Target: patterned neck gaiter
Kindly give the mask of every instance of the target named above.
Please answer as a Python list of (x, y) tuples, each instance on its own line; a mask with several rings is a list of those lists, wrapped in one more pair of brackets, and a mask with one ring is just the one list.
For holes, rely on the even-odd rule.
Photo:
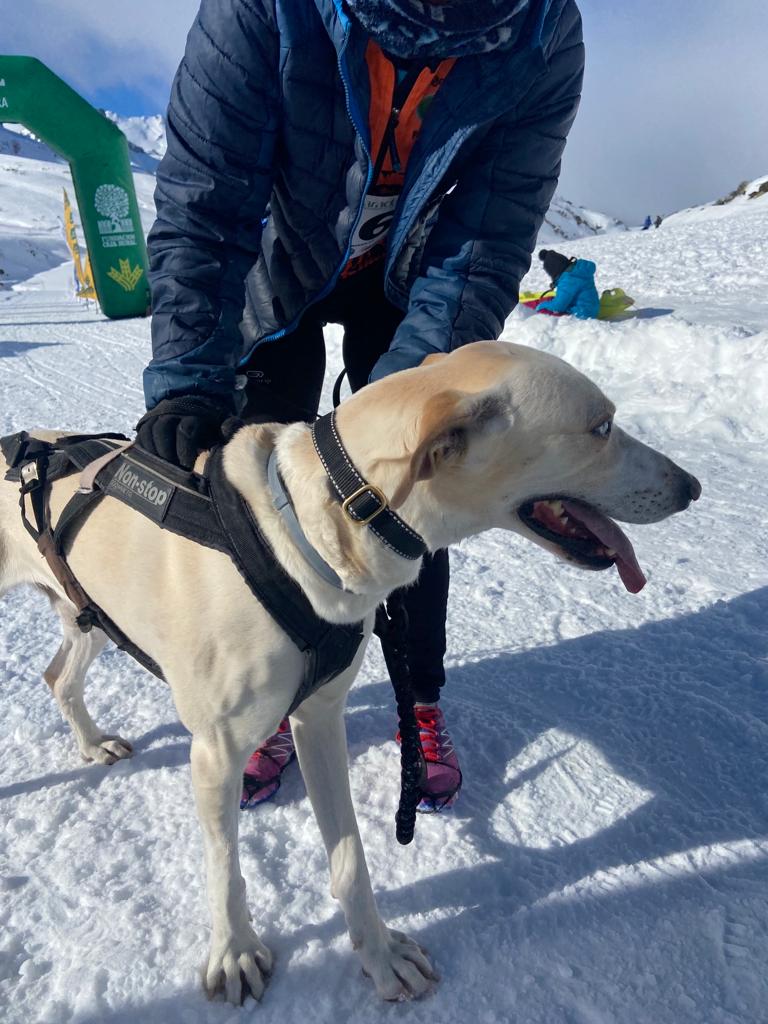
[(350, 12), (369, 36), (376, 40), (384, 51), (402, 58), (457, 57), (510, 48), (517, 42), (530, 0), (447, 0), (441, 3), (430, 3), (425, 0), (345, 0)]

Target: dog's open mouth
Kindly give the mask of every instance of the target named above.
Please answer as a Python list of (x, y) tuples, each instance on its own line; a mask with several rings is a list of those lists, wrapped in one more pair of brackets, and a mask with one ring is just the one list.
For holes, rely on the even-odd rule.
[(518, 510), (519, 518), (529, 529), (560, 549), (565, 557), (589, 569), (603, 570), (615, 564), (625, 588), (632, 593), (638, 593), (646, 583), (646, 579), (638, 563), (631, 542), (615, 522), (585, 502), (564, 498), (549, 498), (527, 501)]

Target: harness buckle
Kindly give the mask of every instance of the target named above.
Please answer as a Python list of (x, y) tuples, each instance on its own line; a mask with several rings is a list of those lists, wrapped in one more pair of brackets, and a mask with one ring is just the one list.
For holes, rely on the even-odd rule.
[(20, 476), (25, 489), (29, 491), (35, 484), (39, 482), (39, 474), (37, 461), (33, 461), (27, 463), (21, 467)]
[[(342, 510), (350, 521), (356, 525), (361, 526), (366, 525), (383, 512), (388, 509), (388, 500), (385, 494), (377, 487), (367, 482), (346, 498), (342, 503)], [(370, 493), (379, 503), (379, 507), (374, 510), (371, 514), (364, 518), (357, 517), (350, 508), (351, 503), (365, 493)]]

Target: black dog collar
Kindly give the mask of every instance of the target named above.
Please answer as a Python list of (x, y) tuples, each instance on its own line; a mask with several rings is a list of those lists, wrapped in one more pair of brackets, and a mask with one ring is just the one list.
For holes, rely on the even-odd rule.
[(368, 526), (381, 542), (404, 558), (415, 560), (426, 553), (426, 545), (420, 535), (408, 526), (388, 505), (388, 500), (381, 490), (374, 485), (366, 482), (356, 469), (342, 443), (336, 429), (334, 411), (316, 419), (312, 427), (313, 442), (318, 455), (332, 484), (342, 501), (342, 510), (351, 523), (361, 526)]

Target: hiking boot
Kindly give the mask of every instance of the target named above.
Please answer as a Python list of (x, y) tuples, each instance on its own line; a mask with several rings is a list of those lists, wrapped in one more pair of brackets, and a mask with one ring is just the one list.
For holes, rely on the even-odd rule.
[(251, 809), (273, 797), (280, 787), (282, 773), (295, 757), (295, 750), (289, 720), (285, 717), (279, 725), (277, 733), (266, 740), (251, 756), (246, 766), (243, 778), (243, 789), (240, 804), (240, 809)]
[[(446, 727), (443, 712), (437, 703), (431, 704), (416, 704), (414, 710), (425, 760), (425, 773), (421, 782), (422, 795), (417, 810), (423, 813), (433, 813), (453, 806), (457, 798), (462, 782), (462, 775), (452, 741)], [(398, 732), (396, 741), (400, 742), (400, 736)]]

